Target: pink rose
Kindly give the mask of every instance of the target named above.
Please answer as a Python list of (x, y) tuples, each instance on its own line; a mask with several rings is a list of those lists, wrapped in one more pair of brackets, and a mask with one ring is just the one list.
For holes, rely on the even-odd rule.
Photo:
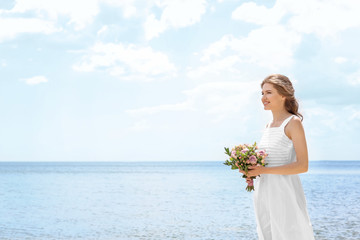
[(265, 156), (266, 154), (264, 150), (260, 150), (258, 153), (261, 155), (259, 156)]
[(232, 159), (233, 158), (237, 158), (236, 153), (236, 151), (232, 151), (231, 154)]
[(245, 148), (240, 152), (245, 153), (248, 151), (248, 148)]
[(254, 156), (250, 156), (249, 160), (252, 165), (255, 165), (257, 162), (257, 158)]

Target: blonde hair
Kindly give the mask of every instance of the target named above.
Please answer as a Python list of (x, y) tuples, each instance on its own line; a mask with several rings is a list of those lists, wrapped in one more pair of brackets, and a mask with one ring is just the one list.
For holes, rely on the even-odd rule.
[(261, 84), (261, 89), (265, 83), (269, 83), (273, 85), (280, 95), (286, 97), (284, 106), (287, 111), (297, 116), (301, 119), (301, 122), (303, 120), (303, 116), (302, 114), (298, 112), (299, 106), (298, 102), (294, 95), (295, 91), (291, 82), (288, 77), (285, 76), (280, 74), (271, 74), (264, 79)]

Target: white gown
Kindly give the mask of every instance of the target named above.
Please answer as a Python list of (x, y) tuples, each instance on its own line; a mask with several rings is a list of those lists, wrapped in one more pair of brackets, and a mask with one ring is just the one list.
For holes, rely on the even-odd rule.
[[(253, 196), (256, 220), (257, 224), (257, 231), (259, 240), (313, 240), (314, 238), (312, 226), (308, 215), (305, 196), (299, 176), (297, 174), (293, 175), (264, 174), (255, 179), (254, 185), (255, 189)], [(265, 149), (268, 155), (265, 161), (269, 164), (265, 167), (278, 166), (286, 164), (296, 161), (296, 153), (292, 141), (285, 135), (284, 128), (294, 115), (293, 115), (283, 121), (280, 127), (266, 128), (259, 144), (259, 149)]]

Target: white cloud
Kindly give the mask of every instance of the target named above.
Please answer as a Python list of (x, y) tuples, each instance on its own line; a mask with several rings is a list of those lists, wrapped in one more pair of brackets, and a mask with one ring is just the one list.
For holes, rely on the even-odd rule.
[(105, 34), (109, 29), (110, 28), (106, 25), (102, 26), (97, 32), (98, 37), (99, 36)]
[(175, 104), (164, 104), (156, 106), (133, 109), (126, 110), (126, 113), (133, 115), (147, 115), (159, 113), (165, 111), (183, 111), (194, 110), (191, 104), (191, 102), (187, 101), (184, 102)]
[(150, 126), (147, 120), (145, 119), (141, 119), (143, 120), (137, 121), (128, 129), (130, 130), (138, 132), (141, 132), (145, 130), (150, 129)]
[(360, 70), (358, 71), (353, 73), (348, 76), (347, 79), (349, 84), (354, 86), (356, 85), (360, 85)]
[(278, 24), (281, 19), (285, 14), (287, 12), (280, 6), (282, 5), (277, 4), (272, 8), (267, 8), (264, 6), (260, 6), (253, 2), (247, 2), (236, 8), (232, 13), (232, 18), (236, 20), (240, 20), (261, 25), (273, 25)]
[(26, 82), (26, 84), (31, 85), (36, 85), (41, 83), (45, 83), (49, 81), (48, 80), (45, 76), (34, 76), (34, 77), (22, 79), (21, 80)]
[(70, 19), (68, 24), (73, 25), (76, 30), (81, 30), (87, 25), (92, 22), (93, 18), (98, 14), (99, 10), (98, 4), (98, 0), (65, 0), (59, 1), (37, 0), (17, 0), (14, 8), (9, 11), (11, 13), (22, 13), (34, 11), (36, 12), (39, 18), (48, 18), (52, 20), (57, 20), (59, 16), (68, 16)]
[(133, 44), (128, 45), (109, 43), (107, 44), (98, 42), (94, 45), (83, 58), (81, 62), (73, 66), (74, 69), (78, 71), (93, 71), (100, 68), (107, 70), (111, 75), (120, 77), (121, 79), (128, 80), (148, 81), (175, 76), (176, 72), (176, 68), (169, 60), (166, 54), (154, 50), (150, 47), (139, 47)]
[(276, 72), (284, 68), (291, 67), (294, 62), (293, 56), (295, 51), (301, 40), (301, 36), (295, 32), (289, 31), (283, 26), (276, 25), (272, 26), (266, 26), (253, 30), (245, 37), (241, 37), (237, 38), (231, 35), (225, 35), (218, 41), (213, 43), (202, 52), (201, 60), (203, 64), (195, 69), (191, 69), (188, 73), (188, 77), (202, 77), (215, 74), (220, 75), (226, 73), (235, 73), (245, 64), (250, 64), (269, 70)]
[(18, 34), (27, 33), (38, 33), (49, 34), (55, 32), (60, 30), (56, 28), (55, 28), (54, 24), (51, 22), (33, 18), (1, 18), (0, 16), (0, 42), (11, 39), (15, 38)]
[[(133, 0), (124, 0), (120, 1), (112, 0), (63, 0), (59, 1), (37, 0), (16, 0), (14, 6), (9, 10), (0, 10), (0, 27), (1, 31), (0, 36), (0, 41), (5, 38), (7, 39), (12, 38), (18, 33), (26, 32), (29, 33), (35, 33), (42, 32), (47, 33), (57, 31), (54, 26), (58, 24), (58, 20), (64, 17), (68, 18), (67, 25), (71, 26), (76, 30), (81, 30), (93, 22), (94, 19), (98, 14), (100, 10), (99, 5), (102, 3), (121, 8), (126, 19), (136, 15), (137, 11)], [(18, 15), (28, 15), (33, 16), (30, 18), (22, 18)], [(2, 19), (1, 20), (1, 15), (7, 17)]]
[(192, 79), (199, 80), (208, 81), (217, 80), (220, 78), (225, 78), (227, 73), (228, 74), (232, 74), (236, 75), (239, 74), (239, 70), (236, 68), (236, 64), (241, 62), (239, 57), (235, 55), (231, 56), (227, 56), (222, 59), (217, 59), (210, 61), (203, 65), (193, 69), (192, 68), (188, 69), (187, 76)]
[(180, 103), (172, 104), (166, 104), (150, 107), (126, 110), (127, 114), (144, 116), (142, 115), (156, 114), (161, 112), (176, 111), (195, 111), (202, 114), (209, 115), (210, 120), (214, 122), (218, 122), (230, 117), (234, 117), (238, 112), (252, 112), (252, 108), (260, 101), (260, 97), (257, 99), (256, 93), (260, 91), (259, 81), (245, 82), (226, 81), (228, 82), (212, 82), (201, 84), (192, 89), (183, 91), (186, 96), (186, 100)]
[(290, 18), (289, 23), (290, 27), (302, 33), (314, 33), (322, 37), (334, 35), (341, 31), (354, 27), (360, 26), (360, 20), (358, 16), (360, 9), (360, 5), (358, 1), (354, 0), (346, 0), (342, 1), (332, 0), (327, 1), (315, 0), (309, 0), (298, 2), (289, 3), (284, 0), (281, 1), (286, 6), (288, 10), (294, 14), (294, 16)]
[(308, 126), (308, 131), (310, 135), (315, 136), (328, 137), (330, 132), (337, 133), (341, 133), (345, 136), (349, 134), (358, 134), (353, 130), (360, 126), (359, 122), (360, 116), (360, 106), (351, 104), (352, 105), (341, 106), (336, 109), (330, 106), (322, 105), (316, 102), (303, 101), (305, 106), (303, 111), (304, 117)]
[(360, 104), (351, 104), (346, 106), (342, 109), (345, 114), (341, 114), (339, 115), (343, 118), (340, 118), (346, 121), (344, 124), (346, 124), (350, 130), (354, 127), (355, 123), (356, 124), (360, 126)]
[(109, 74), (113, 76), (120, 76), (126, 73), (125, 69), (124, 68), (124, 67), (119, 66), (115, 66), (109, 69)]
[(136, 9), (134, 6), (128, 6), (124, 7), (123, 13), (125, 18), (129, 18), (135, 15), (136, 15), (137, 10)]
[(145, 38), (148, 40), (152, 40), (150, 39), (160, 36), (158, 35), (164, 31), (165, 31), (166, 27), (165, 23), (161, 22), (162, 21), (157, 20), (154, 14), (150, 14), (147, 18), (145, 23), (144, 24), (145, 34)]
[(290, 1), (286, 0), (277, 0), (275, 4), (272, 8), (267, 8), (252, 2), (245, 3), (238, 7), (233, 13), (233, 18), (248, 22), (254, 23), (262, 25), (277, 24), (284, 16), (289, 15), (285, 24), (290, 29), (297, 32), (308, 34), (313, 33), (320, 37), (332, 36), (341, 31), (351, 28), (360, 26), (360, 18), (357, 16), (360, 11), (360, 5), (357, 0), (343, 0), (345, 1), (331, 0), (326, 1), (318, 0)]
[(204, 61), (210, 60), (212, 56), (219, 57), (231, 44), (234, 38), (232, 35), (225, 35), (218, 41), (213, 43), (203, 51), (202, 57), (201, 60)]
[(352, 114), (349, 119), (352, 121), (355, 120), (357, 121), (360, 120), (360, 110), (353, 110)]
[(219, 82), (211, 82), (200, 85), (190, 90), (184, 91), (188, 98), (188, 101), (192, 102), (195, 109), (206, 113), (212, 115), (214, 121), (219, 121), (228, 118), (241, 111), (246, 112), (250, 112), (254, 102), (252, 100), (256, 94), (256, 93), (260, 91), (259, 83), (256, 81), (249, 82), (221, 81)]
[(202, 16), (206, 10), (206, 0), (165, 0), (163, 1), (158, 1), (157, 3), (158, 7), (163, 8), (163, 10), (159, 21), (154, 14), (149, 14), (144, 25), (146, 39), (149, 40), (157, 36), (161, 33), (170, 28), (180, 28), (192, 25), (200, 21)]
[[(312, 107), (307, 107), (304, 112), (304, 116), (308, 118), (306, 121), (316, 123), (310, 125), (311, 132), (316, 135), (320, 135), (324, 134), (324, 131), (329, 131), (327, 130), (336, 131), (339, 129), (338, 123), (337, 125), (339, 119), (337, 115), (332, 111), (326, 109), (326, 108), (319, 106), (310, 106)], [(318, 126), (320, 123), (323, 127), (319, 128)]]
[(304, 110), (301, 112), (304, 116), (304, 125), (308, 143), (309, 159), (315, 160), (338, 160), (355, 159), (350, 155), (343, 152), (339, 154), (327, 154), (330, 149), (334, 149), (340, 146), (351, 148), (358, 148), (359, 146), (357, 141), (360, 124), (359, 117), (360, 110), (359, 105), (350, 105), (346, 106), (338, 105), (325, 105), (315, 101), (303, 101)]
[(343, 57), (337, 57), (333, 59), (335, 63), (341, 64), (346, 62), (349, 60), (347, 58)]
[(120, 0), (122, 1), (116, 0), (100, 0), (100, 1), (112, 6), (119, 7), (123, 8), (122, 9), (124, 18), (129, 18), (137, 15), (137, 8), (134, 6), (135, 2), (134, 0)]

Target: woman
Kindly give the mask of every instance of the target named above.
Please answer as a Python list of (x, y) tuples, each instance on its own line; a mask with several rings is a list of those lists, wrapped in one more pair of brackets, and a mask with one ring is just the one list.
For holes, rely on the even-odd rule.
[(294, 95), (294, 89), (291, 82), (286, 76), (278, 74), (274, 74), (265, 78), (261, 84), (262, 90), (262, 100), (265, 110), (271, 110), (273, 116), (273, 120), (266, 127), (263, 135), (259, 144), (259, 149), (265, 149), (268, 154), (266, 161), (269, 164), (265, 167), (261, 166), (254, 166), (248, 172), (247, 177), (262, 175), (255, 180), (254, 205), (257, 225), (257, 229), (259, 240), (310, 240), (314, 239), (312, 226), (308, 215), (305, 196), (299, 176), (296, 174), (307, 172), (308, 168), (308, 154), (304, 130), (302, 124), (303, 117), (298, 111), (298, 103)]

